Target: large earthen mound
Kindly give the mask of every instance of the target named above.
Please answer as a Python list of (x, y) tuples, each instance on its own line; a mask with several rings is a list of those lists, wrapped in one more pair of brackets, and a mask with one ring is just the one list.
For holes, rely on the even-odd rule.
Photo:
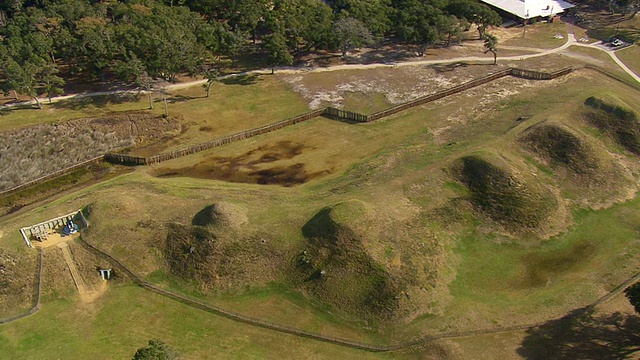
[(312, 296), (345, 312), (371, 318), (390, 318), (398, 308), (399, 286), (389, 273), (368, 254), (363, 243), (363, 236), (357, 229), (358, 217), (364, 215), (365, 211), (359, 203), (349, 202), (322, 209), (305, 224), (302, 229), (303, 234), (308, 241), (308, 245), (296, 260), (300, 284)]

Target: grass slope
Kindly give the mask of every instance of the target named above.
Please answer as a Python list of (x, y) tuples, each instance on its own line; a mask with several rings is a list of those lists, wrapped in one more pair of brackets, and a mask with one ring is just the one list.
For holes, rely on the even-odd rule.
[[(637, 221), (640, 205), (637, 199), (596, 211), (578, 208), (564, 193), (563, 184), (555, 180), (553, 171), (539, 171), (543, 166), (523, 155), (520, 139), (525, 130), (545, 119), (566, 123), (574, 134), (586, 133), (598, 156), (603, 147), (614, 154), (615, 162), (631, 170), (638, 168), (638, 158), (615, 144), (579, 116), (589, 96), (603, 98), (603, 91), (638, 113), (637, 94), (602, 76), (597, 82), (579, 73), (549, 82), (533, 82), (517, 79), (501, 81), (414, 109), (373, 124), (354, 125), (319, 119), (161, 166), (187, 168), (212, 157), (242, 158), (247, 152), (258, 158), (281, 140), (303, 139), (308, 149), (292, 158), (283, 157), (257, 165), (267, 168), (301, 163), (316, 172), (331, 166), (332, 171), (295, 187), (226, 182), (186, 176), (155, 177), (156, 168), (144, 168), (60, 198), (40, 209), (0, 222), (0, 230), (9, 235), (2, 242), (20, 243), (19, 235), (10, 232), (19, 224), (36, 222), (56, 213), (90, 205), (88, 240), (113, 254), (151, 281), (241, 313), (319, 333), (381, 343), (444, 331), (473, 329), (545, 320), (592, 301), (636, 271), (638, 264)], [(160, 338), (180, 349), (194, 349), (187, 344), (213, 325), (225, 329), (222, 342), (230, 354), (253, 351), (245, 345), (262, 332), (241, 324), (220, 325), (223, 320), (209, 315), (188, 317), (182, 305), (155, 302), (145, 295), (128, 293), (116, 299), (138, 297), (143, 301), (117, 300), (96, 318), (126, 328), (121, 333), (141, 333), (115, 351), (128, 352), (144, 344), (151, 333), (141, 323), (150, 322)], [(281, 253), (285, 271), (247, 277), (250, 281), (203, 289), (190, 271), (211, 271), (223, 281), (237, 276), (217, 272), (225, 258), (231, 270), (246, 266), (248, 275), (261, 272), (260, 257)], [(360, 304), (368, 305), (369, 294), (378, 292), (387, 279), (399, 280), (404, 292), (388, 298), (398, 302), (398, 318), (390, 322), (375, 321), (351, 310)], [(35, 317), (3, 329), (5, 352), (28, 356), (37, 344), (60, 346), (64, 338), (78, 338), (78, 330), (59, 331), (57, 340), (27, 337)], [(553, 213), (567, 207), (566, 232), (547, 239), (533, 231), (505, 232), (502, 220), (525, 229), (543, 225), (547, 202), (551, 198), (558, 204)], [(166, 240), (177, 240), (176, 254), (187, 258), (190, 246), (209, 251), (201, 254), (206, 263), (187, 263), (188, 277), (173, 276), (164, 253)], [(46, 301), (42, 318), (68, 324), (67, 311), (79, 317), (85, 310), (72, 301), (52, 296)], [(326, 267), (332, 288), (296, 282), (291, 275), (306, 248), (311, 267), (300, 274), (310, 276)], [(321, 349), (301, 339), (299, 350), (284, 340), (273, 347), (260, 347), (258, 356), (302, 356)], [(215, 211), (203, 209), (224, 202), (242, 210), (242, 227), (214, 226)], [(569, 163), (580, 160), (579, 151), (551, 153), (564, 142), (542, 147), (551, 158), (575, 157)], [(88, 339), (98, 347), (114, 343), (118, 337), (101, 330), (99, 337)], [(145, 300), (157, 307), (151, 319)], [(192, 228), (206, 224), (206, 237)], [(236, 251), (216, 258), (219, 248)], [(171, 225), (179, 226), (180, 233), (170, 237)], [(87, 351), (70, 344), (69, 353)], [(83, 323), (81, 331), (91, 334), (93, 330)], [(343, 275), (341, 279), (330, 279), (332, 272)], [(352, 296), (340, 298), (340, 288)], [(130, 307), (147, 315), (137, 317)], [(200, 350), (186, 350), (197, 358)], [(173, 314), (186, 324), (175, 324)], [(110, 299), (111, 289), (102, 298)]]

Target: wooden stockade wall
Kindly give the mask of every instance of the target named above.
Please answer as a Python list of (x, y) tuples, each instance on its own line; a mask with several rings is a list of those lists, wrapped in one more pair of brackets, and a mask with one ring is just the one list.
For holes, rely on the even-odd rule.
[(254, 129), (245, 131), (203, 143), (170, 152), (152, 156), (147, 158), (120, 154), (105, 154), (105, 161), (127, 165), (147, 165), (154, 164), (192, 154), (270, 132), (321, 116), (337, 119), (349, 122), (363, 123), (375, 121), (411, 108), (431, 102), (493, 81), (509, 75), (536, 80), (549, 80), (566, 74), (572, 71), (571, 66), (551, 73), (511, 68), (505, 69), (481, 78), (470, 81), (452, 88), (422, 97), (370, 115), (366, 115), (351, 111), (329, 107), (313, 111), (288, 119)]
[[(549, 80), (569, 73), (573, 70), (570, 66), (551, 73), (512, 68), (505, 69), (481, 78), (473, 80), (446, 90), (427, 95), (373, 114), (366, 115), (355, 112), (329, 107), (312, 111), (301, 115), (257, 128), (241, 132), (203, 143), (170, 152), (147, 157), (140, 157), (122, 154), (109, 153), (86, 161), (7, 190), (0, 192), (0, 197), (69, 173), (77, 169), (102, 161), (118, 164), (133, 166), (154, 164), (192, 154), (277, 130), (321, 116), (352, 122), (360, 123), (371, 122), (403, 111), (421, 105), (482, 85), (509, 75), (534, 80)], [(599, 71), (604, 72), (596, 67), (588, 67)]]
[(346, 110), (338, 109), (332, 107), (328, 107), (323, 110), (322, 115), (326, 117), (351, 122), (368, 122), (369, 116), (365, 115), (359, 113)]

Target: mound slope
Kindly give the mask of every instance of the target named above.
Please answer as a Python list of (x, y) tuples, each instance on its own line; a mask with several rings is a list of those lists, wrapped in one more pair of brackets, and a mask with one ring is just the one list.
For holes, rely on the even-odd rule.
[(469, 200), (479, 212), (512, 231), (524, 230), (538, 227), (545, 218), (550, 214), (551, 206), (555, 202), (553, 198), (531, 184), (526, 183), (509, 171), (479, 156), (466, 156), (454, 161), (450, 169), (452, 176), (469, 190)]
[(308, 241), (308, 246), (297, 258), (296, 264), (300, 286), (316, 298), (345, 312), (371, 318), (388, 318), (393, 316), (394, 311), (398, 309), (399, 286), (389, 273), (368, 254), (363, 243), (363, 236), (357, 232), (358, 218), (366, 214), (361, 203), (349, 202), (322, 209), (305, 224), (302, 229), (303, 234)]
[(638, 120), (637, 114), (633, 111), (623, 106), (612, 104), (606, 101), (594, 97), (590, 97), (585, 100), (586, 109), (585, 117), (589, 124), (590, 124), (609, 136), (617, 143), (635, 155), (640, 155), (640, 124)]
[(237, 228), (248, 222), (247, 211), (246, 209), (236, 205), (224, 202), (218, 203), (207, 206), (197, 213), (192, 220), (192, 225), (205, 226), (211, 226), (215, 227), (220, 226), (226, 226), (234, 228)]
[(244, 286), (261, 285), (277, 279), (281, 276), (281, 269), (286, 263), (285, 256), (281, 250), (269, 247), (264, 235), (258, 235), (242, 237), (234, 233), (230, 235), (227, 227), (225, 231), (218, 231), (209, 227), (192, 226), (170, 223), (163, 250), (163, 255), (171, 273), (187, 281), (194, 281), (202, 291), (228, 289), (239, 289)]
[(565, 168), (572, 173), (582, 177), (587, 177), (595, 173), (599, 167), (599, 162), (592, 149), (588, 144), (579, 137), (567, 129), (558, 125), (545, 123), (528, 128), (519, 140), (522, 145), (527, 149), (535, 153), (542, 158), (548, 163), (557, 168)]

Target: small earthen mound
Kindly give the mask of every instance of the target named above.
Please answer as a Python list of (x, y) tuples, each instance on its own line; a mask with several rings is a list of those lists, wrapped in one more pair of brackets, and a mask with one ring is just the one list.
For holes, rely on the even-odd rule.
[(620, 145), (633, 154), (640, 155), (640, 124), (638, 121), (637, 114), (633, 111), (625, 107), (612, 104), (594, 97), (590, 97), (585, 100), (586, 110), (584, 114), (587, 122), (609, 136)]
[(543, 196), (542, 192), (529, 185), (506, 170), (478, 156), (466, 156), (454, 162), (450, 169), (452, 176), (469, 189), (469, 199), (476, 209), (498, 223), (513, 231), (525, 230), (537, 227), (548, 216), (554, 200), (548, 196)]
[(192, 220), (192, 225), (205, 226), (238, 228), (248, 223), (247, 210), (240, 206), (224, 202), (207, 206), (195, 215)]
[(215, 275), (211, 270), (210, 266), (217, 248), (215, 236), (202, 227), (192, 227), (175, 224), (169, 224), (167, 238), (165, 244), (164, 255), (172, 273), (182, 278), (195, 280), (202, 283), (208, 284), (214, 282)]
[(558, 168), (564, 168), (577, 175), (583, 177), (596, 173), (599, 167), (599, 162), (592, 149), (589, 145), (576, 135), (564, 128), (554, 124), (540, 124), (527, 129), (519, 141), (526, 149), (536, 154), (552, 166)]

